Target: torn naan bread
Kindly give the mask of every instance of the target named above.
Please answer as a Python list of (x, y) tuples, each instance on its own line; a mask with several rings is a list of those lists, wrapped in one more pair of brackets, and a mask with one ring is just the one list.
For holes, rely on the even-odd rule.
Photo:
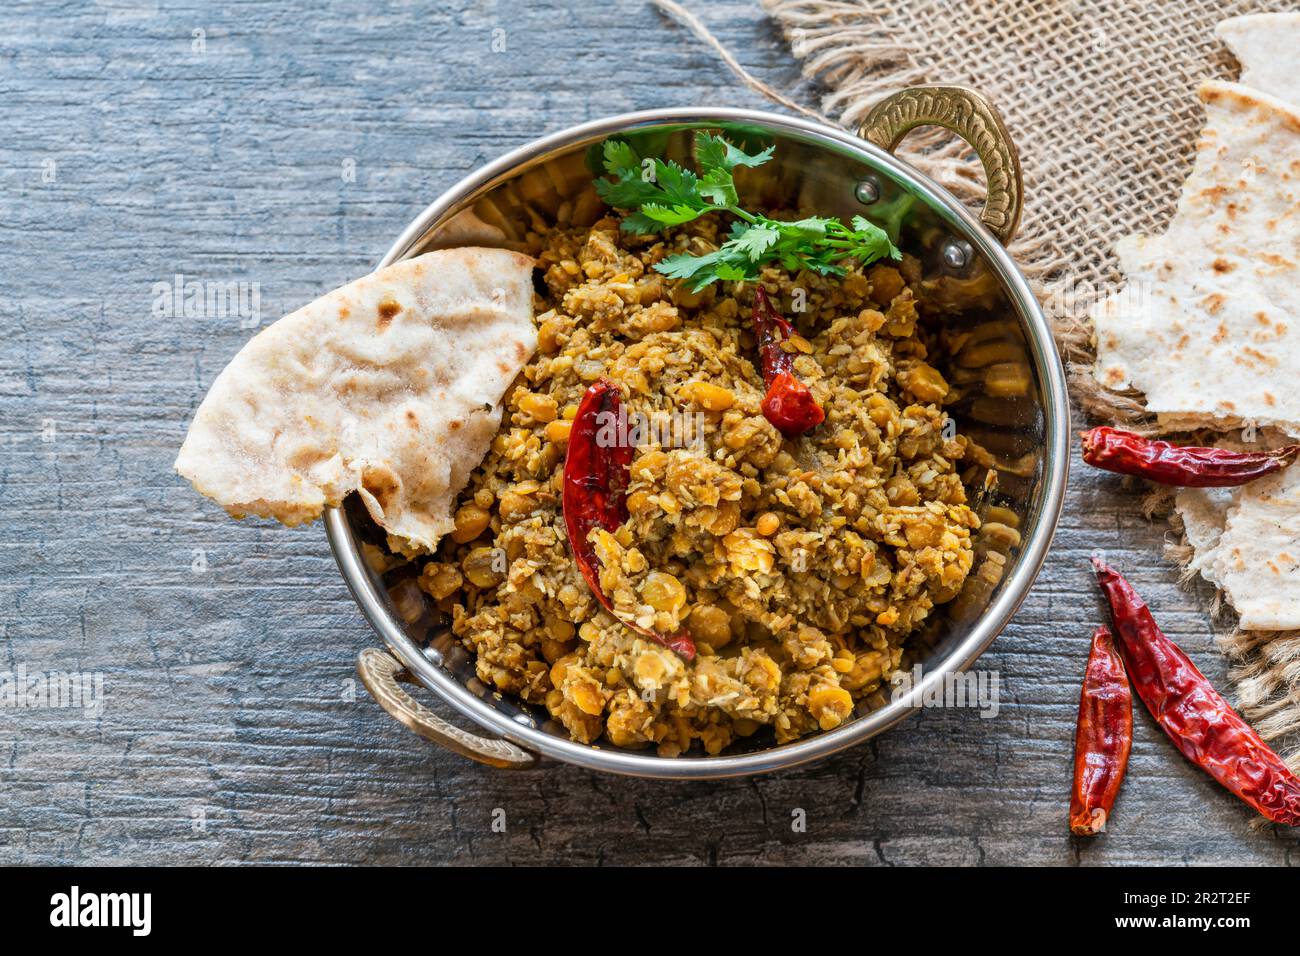
[(1300, 12), (1251, 14), (1232, 18), (1219, 22), (1215, 33), (1227, 44), (1243, 67), (1239, 83), (1295, 105), (1300, 104), (1300, 71), (1297, 67), (1297, 49), (1300, 45)]
[(1110, 389), (1136, 388), (1145, 393), (1146, 406), (1169, 428), (1226, 427), (1249, 421), (1300, 436), (1300, 389), (1295, 388), (1296, 370), (1300, 365), (1300, 113), (1282, 101), (1235, 83), (1208, 81), (1198, 91), (1208, 113), (1194, 168), (1184, 187), (1176, 215), (1165, 235), (1127, 237), (1116, 246), (1128, 284), (1092, 310), (1097, 347), (1096, 378)]
[(405, 551), (432, 551), (441, 536), (451, 530), (453, 500), (487, 452), (500, 423), (502, 396), (534, 351), (532, 258), (510, 251), (472, 247), (433, 252), (389, 266), (334, 291), (274, 323), (249, 341), (214, 382), (196, 414), (175, 465), (178, 472), (235, 516), (259, 515), (295, 525), (316, 519), (326, 506), (337, 506), (348, 492), (357, 491), (373, 517)]
[(1195, 555), (1191, 566), (1222, 589), (1240, 616), (1240, 627), (1245, 630), (1268, 631), (1300, 629), (1300, 467), (1291, 467), (1238, 488), (1180, 489), (1175, 500)]

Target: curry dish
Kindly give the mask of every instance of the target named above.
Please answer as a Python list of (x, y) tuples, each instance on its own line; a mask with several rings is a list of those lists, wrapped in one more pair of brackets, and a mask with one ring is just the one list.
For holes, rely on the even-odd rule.
[[(630, 236), (610, 216), (589, 227), (552, 231), (537, 238), (539, 348), (508, 394), (505, 415), (490, 452), (459, 498), (454, 531), (419, 573), (418, 584), (451, 619), (453, 632), (475, 656), (478, 676), (490, 687), (545, 707), (574, 739), (681, 754), (697, 740), (709, 755), (770, 725), (779, 743), (841, 724), (898, 669), (907, 637), (940, 605), (956, 596), (973, 565), (972, 533), (979, 525), (958, 472), (971, 446), (944, 415), (950, 385), (927, 360), (936, 343), (918, 325), (919, 264), (911, 258), (828, 277), (766, 268), (760, 282), (795, 331), (779, 344), (825, 413), (825, 420), (796, 439), (785, 438), (763, 413), (764, 379), (755, 359), (754, 283), (723, 283), (695, 292), (651, 268), (669, 254), (717, 247), (717, 223), (702, 218), (657, 237)], [(628, 473), (623, 524), (590, 533), (602, 590), (616, 614), (602, 607), (573, 559), (561, 506), (567, 446), (584, 393), (599, 379), (614, 384), (630, 421), (642, 423)], [(644, 634), (689, 631), (695, 653), (688, 659)]]

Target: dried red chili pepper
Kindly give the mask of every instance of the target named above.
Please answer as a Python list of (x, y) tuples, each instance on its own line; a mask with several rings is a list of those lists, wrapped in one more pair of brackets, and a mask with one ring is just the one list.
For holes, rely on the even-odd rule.
[(792, 325), (773, 308), (762, 285), (757, 285), (755, 293), (753, 320), (758, 346), (762, 373), (767, 392), (761, 406), (764, 415), (786, 438), (794, 438), (821, 423), (825, 417), (824, 411), (814, 398), (808, 387), (795, 376), (793, 369), (793, 356), (781, 348), (782, 341), (789, 339), (794, 333)]
[(598, 440), (603, 427), (613, 422), (617, 433), (625, 420), (621, 414), (622, 400), (617, 385), (603, 377), (593, 384), (583, 396), (570, 430), (564, 472), (562, 508), (571, 549), (579, 570), (600, 604), (629, 628), (667, 647), (688, 661), (696, 655), (693, 640), (685, 628), (672, 635), (665, 635), (621, 618), (600, 585), (597, 556), (588, 536), (595, 527), (612, 532), (628, 519), (625, 492), (634, 449), (619, 431), (614, 440)]
[(1082, 433), (1083, 459), (1086, 463), (1110, 471), (1145, 478), (1158, 483), (1182, 487), (1221, 487), (1241, 485), (1286, 467), (1300, 454), (1300, 445), (1291, 445), (1269, 452), (1241, 452), (1212, 447), (1176, 446), (1164, 441), (1148, 439), (1134, 433), (1105, 426), (1101, 426)]
[(1074, 784), (1070, 807), (1070, 830), (1077, 835), (1095, 835), (1104, 829), (1125, 773), (1132, 742), (1132, 717), (1130, 685), (1109, 627), (1101, 624), (1094, 632), (1080, 698), (1075, 747)]
[(1157, 626), (1146, 604), (1122, 576), (1094, 557), (1098, 581), (1109, 602), (1127, 672), (1137, 693), (1158, 723), (1182, 753), (1230, 791), (1274, 822), (1300, 826), (1300, 780), (1223, 698), (1180, 649)]

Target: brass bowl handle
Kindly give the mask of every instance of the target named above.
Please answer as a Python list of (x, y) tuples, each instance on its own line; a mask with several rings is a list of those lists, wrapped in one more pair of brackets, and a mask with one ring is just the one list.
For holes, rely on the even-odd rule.
[(938, 126), (956, 133), (974, 149), (983, 164), (987, 185), (987, 199), (980, 219), (1005, 246), (1017, 231), (1023, 204), (1023, 182), (1017, 150), (998, 112), (982, 94), (972, 89), (958, 86), (920, 86), (903, 90), (885, 98), (869, 111), (858, 134), (873, 144), (892, 152), (907, 133), (920, 126)]
[(538, 757), (504, 740), (484, 737), (463, 730), (442, 719), (415, 699), (400, 686), (399, 682), (414, 683), (413, 679), (398, 660), (385, 651), (377, 648), (366, 648), (359, 653), (357, 671), (363, 684), (385, 711), (415, 733), (456, 753), (479, 762), (504, 769), (526, 769), (536, 765)]

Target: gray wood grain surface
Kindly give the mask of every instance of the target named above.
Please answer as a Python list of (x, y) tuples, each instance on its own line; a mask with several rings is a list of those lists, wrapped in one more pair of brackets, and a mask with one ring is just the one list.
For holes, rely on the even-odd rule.
[[(102, 673), (106, 698), (99, 710), (0, 707), (0, 863), (537, 863), (1122, 864), (1144, 862), (1290, 864), (1300, 859), (1298, 834), (1251, 827), (1251, 813), (1184, 762), (1141, 711), (1131, 767), (1109, 834), (1089, 844), (1069, 839), (1064, 825), (1078, 684), (1097, 607), (1084, 564), (1090, 550), (1108, 549), (1161, 612), (1164, 626), (1214, 679), (1224, 679), (1204, 591), (1184, 592), (1159, 554), (1164, 532), (1140, 516), (1136, 491), (1077, 468), (1054, 550), (1031, 596), (980, 665), (1000, 673), (1003, 703), (996, 720), (969, 710), (931, 710), (862, 747), (806, 768), (750, 780), (686, 784), (626, 780), (555, 765), (518, 774), (492, 770), (440, 751), (398, 728), (353, 681), (355, 654), (375, 641), (339, 579), (320, 528), (290, 532), (260, 522), (233, 523), (170, 471), (175, 451), (205, 388), (251, 333), (239, 316), (156, 315), (157, 282), (257, 282), (262, 323), (370, 269), (404, 225), (432, 198), (474, 167), (535, 136), (598, 116), (636, 108), (707, 103), (763, 107), (701, 46), (640, 1), (574, 2), (329, 3), (172, 0), (57, 0), (0, 7), (0, 671)], [(803, 98), (811, 95), (778, 34), (749, 0), (690, 4), (755, 73)], [(806, 833), (791, 828), (796, 810), (806, 813)]]

